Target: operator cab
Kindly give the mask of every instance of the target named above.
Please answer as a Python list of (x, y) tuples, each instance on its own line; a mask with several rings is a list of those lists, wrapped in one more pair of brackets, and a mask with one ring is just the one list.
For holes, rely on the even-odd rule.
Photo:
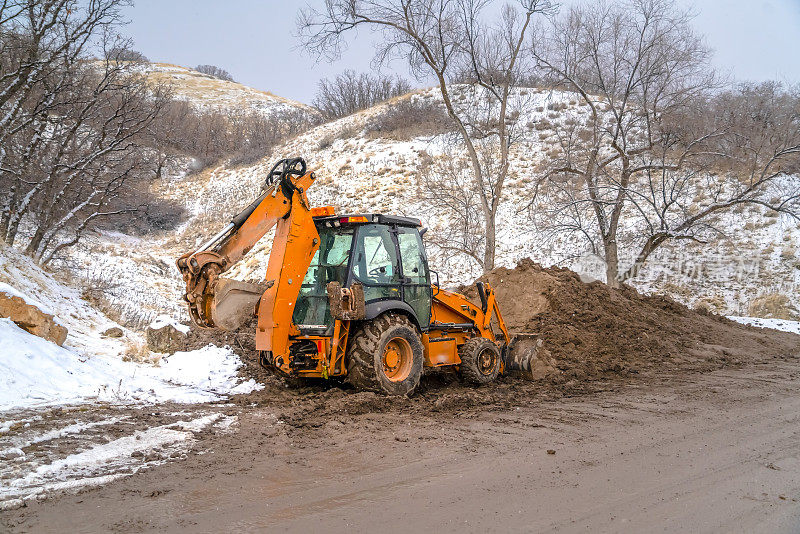
[(376, 214), (355, 214), (351, 215), (328, 215), (313, 217), (320, 239), (320, 246), (313, 258), (303, 282), (293, 317), (294, 322), (305, 335), (331, 335), (333, 325), (327, 293), (327, 284), (336, 281), (346, 288), (357, 282), (363, 285), (367, 320), (393, 309), (404, 311), (414, 319), (422, 331), (427, 331), (430, 323), (432, 293), (427, 259), (420, 231), (421, 221), (414, 218)]

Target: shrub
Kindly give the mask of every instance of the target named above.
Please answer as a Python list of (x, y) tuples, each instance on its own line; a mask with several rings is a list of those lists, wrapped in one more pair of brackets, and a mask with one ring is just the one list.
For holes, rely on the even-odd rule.
[(331, 80), (325, 78), (319, 82), (318, 91), (313, 103), (323, 114), (326, 119), (332, 119), (342, 117), (373, 106), (390, 98), (408, 93), (411, 89), (410, 84), (402, 78), (381, 75), (357, 74), (351, 70), (347, 70)]
[(437, 135), (454, 131), (454, 127), (452, 119), (438, 103), (425, 100), (408, 98), (388, 107), (381, 113), (370, 120), (366, 128), (367, 133), (373, 137), (400, 140), (408, 140), (418, 137)]
[(748, 311), (749, 315), (755, 317), (780, 319), (789, 320), (796, 320), (800, 319), (800, 313), (791, 303), (787, 295), (780, 293), (770, 293), (755, 298), (750, 304)]
[(235, 81), (231, 74), (226, 70), (216, 66), (212, 65), (198, 65), (194, 70), (203, 74), (205, 74), (221, 80), (235, 82)]

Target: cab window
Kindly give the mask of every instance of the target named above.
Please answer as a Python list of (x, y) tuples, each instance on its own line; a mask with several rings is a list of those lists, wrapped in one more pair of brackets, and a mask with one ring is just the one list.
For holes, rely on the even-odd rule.
[(334, 281), (344, 284), (346, 280), (351, 245), (354, 232), (352, 228), (329, 228), (322, 226), (317, 227), (320, 238), (320, 246), (314, 256), (303, 280), (293, 316), (294, 323), (301, 326), (319, 328), (326, 328), (332, 324), (326, 288), (328, 283)]
[(407, 279), (407, 283), (416, 284), (428, 284), (428, 276), (424, 252), (424, 247), (421, 237), (416, 229), (402, 227), (398, 229), (398, 242), (400, 250), (402, 264), (403, 276)]
[(353, 273), (357, 281), (364, 284), (365, 300), (369, 301), (384, 298), (399, 298), (399, 290), (397, 286), (400, 280), (397, 252), (390, 229), (384, 225), (362, 225), (358, 230), (356, 246), (354, 250), (356, 256), (353, 262)]

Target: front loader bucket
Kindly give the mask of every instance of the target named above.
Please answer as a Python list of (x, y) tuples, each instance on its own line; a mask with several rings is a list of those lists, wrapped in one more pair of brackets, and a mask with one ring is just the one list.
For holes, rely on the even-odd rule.
[(543, 341), (537, 338), (535, 334), (517, 334), (503, 352), (506, 373), (518, 375), (531, 380), (540, 380), (556, 370), (552, 365), (548, 351), (543, 346)]
[(256, 305), (266, 289), (266, 284), (249, 283), (225, 278), (219, 278), (216, 283), (211, 305), (211, 317), (215, 327), (228, 331), (234, 331), (244, 324), (255, 315)]

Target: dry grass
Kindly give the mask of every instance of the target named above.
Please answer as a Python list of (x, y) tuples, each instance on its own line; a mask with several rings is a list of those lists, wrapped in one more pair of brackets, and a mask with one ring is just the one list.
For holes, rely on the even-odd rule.
[(146, 345), (146, 344), (134, 341), (128, 341), (126, 345), (126, 349), (121, 360), (137, 363), (144, 363), (159, 366), (162, 355), (157, 353), (151, 353)]
[(770, 293), (755, 298), (750, 304), (748, 311), (749, 315), (755, 317), (791, 320), (796, 320), (800, 319), (800, 313), (791, 303), (787, 295), (779, 293)]
[(723, 314), (726, 311), (727, 307), (726, 303), (723, 297), (719, 295), (714, 295), (699, 299), (694, 305), (695, 310), (705, 313)]
[(138, 330), (142, 330), (148, 326), (154, 319), (157, 314), (153, 311), (147, 311), (132, 303), (119, 304), (116, 300), (108, 297), (102, 292), (86, 286), (81, 293), (81, 298), (90, 304), (96, 309), (111, 320), (130, 329)]
[[(175, 69), (179, 72), (151, 70), (147, 72), (147, 77), (151, 82), (171, 85), (174, 92), (177, 96), (199, 101), (205, 101), (212, 103), (218, 99), (223, 98), (229, 104), (249, 109), (254, 101), (280, 102), (294, 106), (312, 109), (304, 104), (276, 95), (270, 92), (252, 88), (239, 83), (218, 79), (181, 66), (163, 63), (157, 63), (153, 66)], [(232, 99), (231, 95), (236, 95)]]

